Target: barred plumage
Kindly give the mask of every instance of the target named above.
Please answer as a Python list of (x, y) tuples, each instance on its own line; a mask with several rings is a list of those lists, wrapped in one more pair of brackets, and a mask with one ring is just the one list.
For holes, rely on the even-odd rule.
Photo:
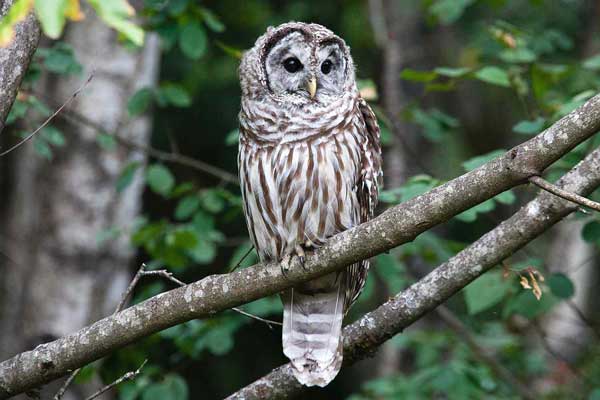
[[(294, 256), (303, 256), (304, 250), (322, 245), (329, 237), (364, 222), (373, 216), (381, 177), (381, 154), (377, 122), (367, 103), (360, 97), (355, 83), (353, 62), (345, 42), (327, 29), (317, 24), (288, 23), (275, 28), (270, 28), (244, 56), (240, 68), (242, 95), (240, 118), (239, 170), (246, 218), (251, 238), (261, 259), (285, 261)], [(351, 266), (345, 271), (328, 275), (281, 293), (284, 306), (283, 350), (293, 363), (295, 376), (302, 384), (324, 386), (334, 378), (341, 366), (341, 329), (343, 316), (361, 292), (370, 262), (364, 261)]]

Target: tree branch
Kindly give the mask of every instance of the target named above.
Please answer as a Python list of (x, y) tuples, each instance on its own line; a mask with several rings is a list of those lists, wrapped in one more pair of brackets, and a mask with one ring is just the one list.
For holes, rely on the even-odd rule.
[(560, 197), (585, 207), (592, 209), (596, 211), (600, 211), (600, 203), (591, 200), (584, 197), (568, 191), (564, 190), (557, 186), (547, 181), (539, 176), (533, 176), (529, 178), (530, 182), (534, 184), (540, 188)]
[[(370, 355), (384, 342), (410, 325), (435, 308), (476, 278), (520, 249), (577, 208), (574, 204), (543, 192), (507, 220), (443, 264), (437, 267), (425, 277), (373, 311), (365, 315), (357, 321), (344, 328), (344, 365), (351, 364)], [(293, 377), (290, 364), (286, 364), (230, 396), (228, 400), (237, 399), (248, 400), (266, 398), (274, 399), (291, 397), (304, 389)], [(600, 149), (596, 149), (558, 182), (558, 186), (570, 191), (586, 194), (600, 186)]]
[(110, 132), (101, 125), (78, 113), (71, 111), (60, 116), (71, 123), (81, 123), (93, 129), (99, 134), (105, 134), (114, 138), (116, 142), (125, 147), (130, 149), (142, 151), (154, 159), (166, 162), (182, 165), (213, 176), (224, 182), (230, 184), (239, 185), (238, 177), (232, 173), (200, 160), (177, 153), (163, 151), (147, 145), (141, 144), (123, 137), (115, 132)]
[[(17, 95), (20, 84), (28, 68), (39, 41), (40, 33), (39, 25), (33, 13), (31, 13), (22, 21), (16, 24), (15, 28), (15, 36), (9, 46), (5, 48), (0, 47), (0, 133), (2, 132), (8, 114)], [(0, 20), (4, 17), (14, 2), (13, 0), (0, 1)]]
[[(295, 261), (285, 276), (277, 262), (261, 264), (228, 274), (210, 276), (191, 284), (156, 296), (62, 338), (42, 345), (0, 363), (0, 399), (25, 391), (57, 378), (76, 368), (102, 357), (134, 341), (166, 328), (192, 319), (207, 317), (219, 312), (281, 291), (287, 288), (343, 268), (360, 260), (371, 257), (412, 240), (421, 233), (465, 210), (527, 180), (541, 171), (600, 129), (600, 95), (597, 95), (539, 135), (472, 171), (410, 200), (389, 209), (377, 218), (337, 235), (307, 257), (303, 268)], [(405, 315), (403, 321), (414, 321), (425, 309), (429, 309), (461, 288), (482, 272), (482, 264), (459, 259), (462, 263), (441, 268), (452, 280), (437, 270), (400, 295), (401, 302), (394, 304), (397, 312), (413, 312)], [(497, 238), (486, 246), (475, 249), (474, 254), (488, 260), (496, 255), (492, 250), (503, 244), (510, 248), (511, 242), (506, 238)], [(520, 232), (516, 239), (539, 234), (542, 230), (533, 226), (531, 232)], [(374, 338), (393, 334), (391, 330), (384, 330), (378, 334), (366, 328), (367, 333)], [(422, 307), (413, 310), (414, 299), (429, 295)], [(346, 330), (352, 338), (360, 334), (352, 324)], [(530, 209), (531, 217), (540, 217), (539, 209)], [(535, 220), (545, 228), (547, 219)], [(370, 324), (371, 320), (362, 318), (362, 324)], [(469, 270), (463, 265), (477, 265)], [(580, 167), (575, 173), (586, 170)], [(576, 191), (569, 186), (565, 190)], [(354, 359), (351, 352), (348, 359)]]

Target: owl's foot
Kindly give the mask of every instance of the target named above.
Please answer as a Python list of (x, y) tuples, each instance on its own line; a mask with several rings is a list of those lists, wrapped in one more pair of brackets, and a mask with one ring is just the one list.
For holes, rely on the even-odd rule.
[(295, 253), (298, 258), (299, 261), (301, 266), (304, 270), (306, 270), (305, 263), (305, 251), (303, 247), (299, 245), (296, 245), (295, 248)]
[(288, 255), (283, 256), (282, 260), (281, 258), (280, 266), (282, 274), (287, 277), (287, 273), (290, 269), (291, 259), (292, 261), (292, 256), (288, 254)]

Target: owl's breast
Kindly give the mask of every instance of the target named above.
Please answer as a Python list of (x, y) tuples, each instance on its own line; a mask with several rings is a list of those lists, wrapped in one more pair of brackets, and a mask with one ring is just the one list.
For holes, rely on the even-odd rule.
[(278, 259), (293, 251), (296, 245), (313, 244), (320, 245), (328, 238), (359, 223), (360, 210), (357, 194), (357, 182), (360, 171), (360, 136), (353, 124), (347, 129), (332, 135), (315, 136), (307, 140), (288, 141), (272, 146), (258, 146), (252, 143), (241, 143), (239, 164), (246, 217), (251, 235), (262, 260)]

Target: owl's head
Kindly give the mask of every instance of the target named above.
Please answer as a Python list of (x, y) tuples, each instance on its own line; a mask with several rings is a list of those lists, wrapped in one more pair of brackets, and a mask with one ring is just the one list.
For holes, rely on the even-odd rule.
[(254, 97), (271, 96), (281, 101), (286, 101), (295, 104), (306, 104), (310, 103), (327, 105), (355, 87), (354, 68), (348, 47), (342, 39), (322, 25), (291, 22), (267, 30), (265, 34), (259, 38), (252, 49), (245, 53), (240, 69), (240, 77), (244, 96)]

